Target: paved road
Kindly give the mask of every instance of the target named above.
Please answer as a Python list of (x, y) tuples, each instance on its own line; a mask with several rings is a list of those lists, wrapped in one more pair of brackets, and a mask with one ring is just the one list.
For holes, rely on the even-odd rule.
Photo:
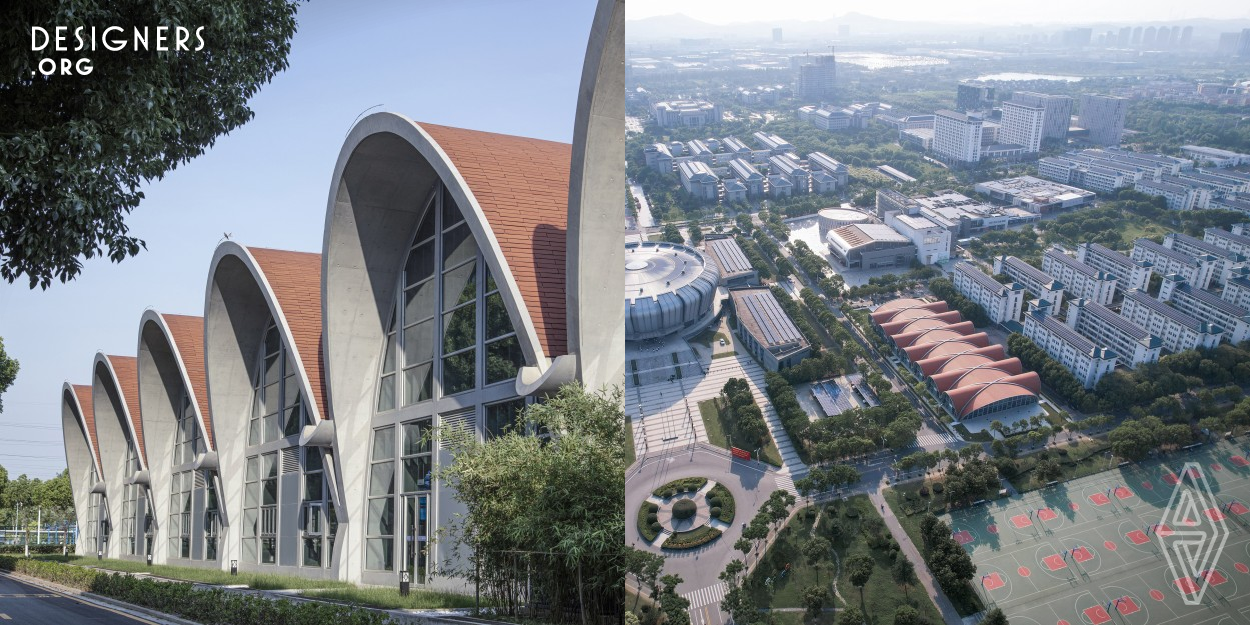
[(83, 602), (69, 596), (51, 592), (0, 573), (0, 623), (10, 622), (25, 625), (126, 625), (147, 624), (154, 625), (158, 622), (140, 618)]

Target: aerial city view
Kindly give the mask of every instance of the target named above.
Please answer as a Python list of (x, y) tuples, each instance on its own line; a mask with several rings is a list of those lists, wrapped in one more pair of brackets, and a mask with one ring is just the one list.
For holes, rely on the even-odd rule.
[(1073, 625), (1246, 622), (1250, 617), (1250, 303), (1250, 11), (1223, 3), (1010, 6), (986, 2), (836, 6), (824, 3), (631, 2), (626, 7), (625, 409), (633, 448), (625, 486), (626, 543), (642, 554), (626, 579), (627, 614), (643, 623), (818, 625), (957, 623)]

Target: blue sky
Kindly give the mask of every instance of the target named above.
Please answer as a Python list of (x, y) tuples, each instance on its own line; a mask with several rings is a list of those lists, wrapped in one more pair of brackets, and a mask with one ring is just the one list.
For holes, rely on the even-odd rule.
[(933, 2), (929, 0), (895, 0), (884, 4), (839, 2), (827, 0), (779, 0), (763, 5), (753, 0), (684, 0), (675, 3), (670, 0), (627, 0), (627, 20), (679, 13), (713, 24), (778, 20), (825, 20), (853, 12), (886, 19), (968, 23), (1089, 22), (1108, 21), (1128, 23), (1199, 18), (1225, 19), (1250, 18), (1250, 8), (1245, 3), (1226, 0), (1190, 0), (1182, 3), (1169, 0), (1102, 0), (1098, 2), (1083, 0), (1050, 0), (1043, 4), (1028, 2), (1004, 2), (1000, 0), (959, 0), (951, 2)]
[(455, 2), (353, 2), (314, 0), (301, 6), (288, 68), (250, 102), (256, 118), (217, 142), (209, 152), (145, 188), (146, 199), (128, 219), (133, 234), (147, 241), (148, 250), (120, 264), (90, 260), (77, 281), (40, 291), (0, 282), (0, 330), (7, 352), (22, 363), (17, 382), (5, 393), (0, 418), (0, 464), (15, 476), (51, 477), (64, 468), (58, 392), (65, 381), (88, 385), (95, 351), (134, 356), (140, 316), (147, 307), (170, 313), (201, 315), (208, 267), (213, 251), (225, 232), (244, 245), (320, 252), (330, 179), (341, 144), (357, 115), (375, 105), (421, 121), (570, 142), (581, 68), (595, 4), (587, 0), (478, 0)]

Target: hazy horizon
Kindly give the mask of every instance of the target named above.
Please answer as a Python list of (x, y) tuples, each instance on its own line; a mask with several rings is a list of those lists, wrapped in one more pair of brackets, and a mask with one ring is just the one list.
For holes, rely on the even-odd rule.
[(1250, 5), (1214, 0), (1194, 0), (1183, 4), (1156, 2), (1147, 3), (1122, 1), (1092, 3), (1075, 0), (1054, 0), (1047, 3), (1044, 12), (1033, 5), (1022, 4), (1014, 5), (991, 0), (963, 0), (952, 4), (912, 0), (897, 0), (879, 8), (870, 6), (848, 6), (819, 0), (784, 0), (770, 3), (763, 9), (758, 2), (707, 0), (682, 0), (679, 10), (674, 10), (674, 3), (663, 0), (628, 0), (625, 17), (630, 21), (662, 16), (681, 15), (719, 26), (741, 23), (775, 23), (789, 21), (825, 21), (853, 13), (889, 20), (987, 24), (1064, 23), (1080, 24), (1104, 22), (1131, 23), (1201, 19), (1250, 19)]

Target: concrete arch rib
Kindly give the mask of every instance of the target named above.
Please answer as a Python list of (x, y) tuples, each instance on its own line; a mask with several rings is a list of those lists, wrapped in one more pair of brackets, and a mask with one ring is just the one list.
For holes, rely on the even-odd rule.
[[(86, 529), (88, 522), (88, 513), (92, 494), (96, 487), (103, 484), (99, 479), (101, 474), (94, 432), (94, 417), (91, 411), (91, 386), (73, 385), (67, 382), (62, 389), (62, 425), (67, 467), (78, 527)], [(80, 540), (76, 545), (76, 554), (85, 555), (85, 543)], [(97, 480), (91, 480), (91, 467), (95, 468)]]
[[(109, 519), (115, 529), (120, 529), (123, 516), (125, 486), (137, 477), (144, 482), (147, 477), (139, 417), (136, 358), (132, 357), (114, 356), (96, 353), (92, 370), (92, 403)], [(127, 468), (128, 438), (137, 446), (140, 469), (136, 475)], [(120, 533), (114, 532), (118, 537), (108, 541), (104, 556), (117, 558), (122, 552)]]

